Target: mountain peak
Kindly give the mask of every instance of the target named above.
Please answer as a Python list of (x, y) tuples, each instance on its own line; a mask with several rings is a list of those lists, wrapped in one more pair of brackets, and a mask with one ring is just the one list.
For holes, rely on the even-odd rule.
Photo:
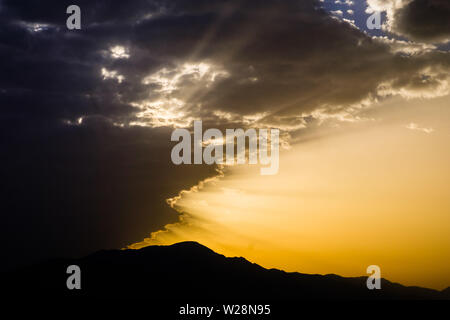
[(206, 250), (214, 252), (209, 248), (203, 245), (198, 242), (194, 241), (184, 241), (182, 242), (178, 242), (168, 246), (177, 248), (194, 249), (199, 249)]

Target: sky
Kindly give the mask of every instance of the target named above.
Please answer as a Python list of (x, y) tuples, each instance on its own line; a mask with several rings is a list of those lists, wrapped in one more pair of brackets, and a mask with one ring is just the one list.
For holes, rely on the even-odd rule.
[[(78, 1), (81, 12), (81, 30), (66, 29), (68, 1), (1, 1), (0, 6), (0, 127), (2, 142), (1, 171), (2, 217), (1, 232), (6, 268), (57, 256), (78, 256), (109, 248), (137, 248), (192, 239), (228, 256), (242, 256), (263, 266), (308, 273), (334, 273), (346, 276), (363, 276), (368, 265), (380, 265), (382, 276), (404, 284), (442, 289), (450, 285), (450, 220), (448, 151), (450, 86), (450, 7), (447, 0), (259, 1), (192, 0)], [(171, 134), (176, 127), (192, 130), (194, 120), (203, 120), (203, 128), (279, 128), (281, 142), (279, 174), (261, 177), (258, 166), (175, 165), (170, 161)], [(382, 30), (368, 30), (364, 23), (373, 11), (382, 11)]]

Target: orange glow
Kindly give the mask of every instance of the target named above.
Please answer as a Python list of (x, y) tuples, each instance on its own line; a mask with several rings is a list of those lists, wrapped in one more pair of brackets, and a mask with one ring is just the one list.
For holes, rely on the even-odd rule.
[[(368, 265), (380, 265), (382, 277), (407, 285), (417, 285), (441, 289), (450, 285), (450, 150), (448, 146), (450, 131), (442, 114), (450, 116), (450, 111), (444, 109), (449, 104), (449, 97), (428, 102), (425, 109), (422, 101), (392, 101), (380, 106), (384, 116), (384, 121), (371, 121), (339, 129), (319, 138), (296, 144), (288, 151), (281, 154), (279, 175), (261, 176), (257, 168), (246, 166), (229, 167), (222, 178), (209, 180), (201, 189), (185, 193), (176, 202), (176, 207), (183, 212), (182, 221), (154, 234), (148, 240), (130, 246), (136, 248), (152, 244), (167, 244), (187, 240), (197, 241), (226, 256), (242, 256), (265, 267), (308, 273), (334, 273), (345, 276), (364, 276)], [(428, 132), (407, 128), (408, 122), (414, 122), (417, 116), (436, 130)]]

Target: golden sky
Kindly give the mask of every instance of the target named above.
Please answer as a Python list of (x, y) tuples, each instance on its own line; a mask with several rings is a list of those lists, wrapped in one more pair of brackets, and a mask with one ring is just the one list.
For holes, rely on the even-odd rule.
[(319, 130), (281, 153), (279, 174), (272, 176), (261, 176), (258, 169), (250, 166), (229, 167), (225, 169), (225, 176), (208, 181), (198, 192), (184, 192), (175, 205), (184, 214), (180, 223), (170, 225), (143, 242), (131, 246), (135, 248), (151, 244), (169, 244), (186, 240), (194, 240), (228, 256), (242, 256), (265, 267), (308, 273), (334, 273), (345, 276), (363, 276), (368, 265), (380, 265), (382, 277), (407, 285), (415, 285), (443, 289), (450, 284), (450, 188), (449, 147), (450, 129), (448, 125), (450, 96), (430, 100), (397, 98), (388, 100), (367, 111), (367, 120)]

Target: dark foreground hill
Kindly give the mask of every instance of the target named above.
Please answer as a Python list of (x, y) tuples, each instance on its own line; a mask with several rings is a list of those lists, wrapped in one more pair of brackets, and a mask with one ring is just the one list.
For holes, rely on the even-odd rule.
[[(195, 242), (184, 242), (168, 246), (152, 246), (137, 250), (121, 250), (101, 251), (80, 259), (60, 259), (2, 274), (3, 289), (9, 291), (12, 296), (23, 297), (27, 295), (57, 297), (71, 296), (113, 298), (144, 298), (153, 301), (163, 300), (182, 301), (264, 301), (322, 299), (332, 300), (355, 299), (450, 299), (449, 290), (439, 291), (417, 287), (407, 287), (382, 279), (382, 290), (368, 290), (366, 286), (367, 277), (345, 278), (335, 275), (314, 275), (295, 273), (288, 273), (273, 269), (269, 270), (249, 262), (243, 258), (227, 258)], [(78, 265), (81, 270), (81, 290), (68, 290), (66, 286), (67, 275), (66, 270), (69, 265)]]

